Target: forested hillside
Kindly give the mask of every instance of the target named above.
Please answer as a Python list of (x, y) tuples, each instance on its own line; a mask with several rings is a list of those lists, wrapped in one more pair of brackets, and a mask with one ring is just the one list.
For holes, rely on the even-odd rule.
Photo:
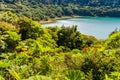
[(105, 16), (120, 17), (120, 11), (119, 0), (0, 0), (0, 80), (120, 80), (120, 30), (116, 30), (110, 33), (109, 37), (105, 40), (101, 40), (97, 39), (93, 36), (85, 35), (78, 31), (76, 25), (57, 27), (44, 27), (36, 21), (41, 20), (47, 20), (50, 18), (65, 16)]
[(19, 2), (23, 4), (27, 3), (28, 4), (37, 4), (41, 3), (46, 4), (54, 4), (63, 5), (76, 4), (82, 6), (108, 6), (115, 7), (119, 7), (120, 3), (119, 5), (120, 1), (120, 0), (1, 0), (1, 2), (8, 3), (8, 4), (12, 4), (19, 3)]
[(62, 26), (61, 28), (55, 27), (48, 27), (44, 28), (38, 23), (26, 17), (20, 17), (16, 15), (9, 11), (4, 13), (0, 14), (0, 80), (119, 80), (120, 78), (120, 31), (116, 30), (112, 32), (106, 40), (99, 40), (92, 36), (90, 36), (83, 34), (78, 31), (77, 30), (77, 26), (73, 26), (69, 27)]
[(8, 11), (9, 10), (15, 13), (19, 16), (23, 16), (23, 15), (28, 17), (34, 20), (49, 20), (47, 19), (52, 18), (64, 16), (71, 16), (75, 15), (82, 16), (105, 16), (120, 17), (120, 7), (119, 9), (120, 5), (120, 0), (0, 0), (0, 12)]

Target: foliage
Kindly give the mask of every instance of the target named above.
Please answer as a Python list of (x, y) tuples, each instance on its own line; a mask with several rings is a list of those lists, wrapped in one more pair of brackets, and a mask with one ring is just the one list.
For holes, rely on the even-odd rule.
[(120, 46), (119, 47), (120, 41), (120, 32), (116, 32), (116, 33), (111, 35), (106, 41), (106, 45), (108, 49), (111, 48), (109, 49), (114, 48), (119, 48)]
[(0, 61), (0, 68), (5, 68), (9, 67), (9, 64), (4, 62)]
[(97, 43), (98, 40), (93, 36), (86, 35), (82, 35), (84, 40), (85, 40), (86, 46), (91, 46), (91, 44), (93, 44)]
[(80, 32), (77, 31), (77, 26), (72, 26), (71, 28), (69, 27), (64, 27), (64, 25), (61, 29), (60, 31), (59, 29), (57, 36), (58, 34), (58, 41), (57, 42), (58, 46), (63, 46), (67, 47), (71, 49), (79, 49), (83, 48), (85, 44), (84, 43), (83, 39)]
[(41, 45), (35, 40), (31, 39), (27, 39), (27, 40), (20, 42), (19, 43), (17, 47), (16, 48), (18, 52), (24, 51), (22, 52), (26, 51), (29, 52), (27, 53), (34, 56), (40, 54), (42, 51), (42, 45)]
[(48, 30), (49, 34), (50, 34), (52, 35), (52, 39), (55, 39), (53, 40), (58, 41), (58, 37), (57, 33), (59, 30), (59, 28), (57, 27), (47, 27), (46, 30)]
[(49, 77), (38, 75), (35, 76), (33, 76), (27, 79), (23, 79), (26, 80), (53, 80)]
[(109, 75), (105, 75), (105, 80), (119, 80), (120, 78), (120, 73), (118, 72), (110, 72), (112, 73), (108, 76)]
[(9, 73), (17, 80), (21, 80), (20, 76), (13, 70), (9, 70)]
[(15, 31), (16, 30), (12, 28), (14, 28), (14, 26), (6, 22), (2, 22), (4, 21), (0, 22), (0, 34), (3, 34), (1, 33), (7, 30), (11, 30)]
[[(15, 25), (13, 22), (1, 21), (0, 24), (0, 80), (105, 80), (111, 80), (109, 79), (115, 80), (119, 80), (120, 78), (120, 50), (119, 46), (120, 44), (119, 40), (120, 32), (116, 31), (111, 34), (107, 40), (98, 40), (92, 36), (90, 36), (82, 34), (78, 31), (76, 26), (68, 27), (64, 27), (64, 26), (60, 28), (56, 27), (52, 27), (42, 28), (42, 26), (38, 23), (28, 18), (24, 17), (23, 18), (19, 18)], [(12, 2), (14, 1), (9, 0), (8, 2), (12, 4), (17, 1)], [(71, 6), (73, 5), (68, 5)], [(84, 7), (87, 8), (89, 7)]]
[(0, 76), (0, 80), (6, 80), (1, 76)]
[(30, 38), (35, 39), (41, 36), (44, 32), (42, 28), (41, 29), (41, 25), (36, 22), (31, 20), (31, 19), (24, 17), (22, 18), (18, 21), (18, 23), (20, 28), (20, 32), (19, 33), (21, 34), (22, 38), (22, 40), (29, 39)]
[[(119, 0), (106, 0), (108, 1), (104, 0), (64, 0), (66, 1), (62, 0), (45, 0), (47, 1), (41, 0), (24, 0), (26, 1), (20, 0), (1, 0), (0, 3), (0, 9), (1, 13), (7, 11), (10, 11), (15, 13), (20, 16), (25, 16), (38, 21), (41, 20), (49, 20), (47, 19), (52, 18), (64, 16), (72, 16), (76, 15), (81, 16), (107, 16), (116, 17), (120, 17), (120, 13), (119, 15), (120, 10), (119, 6), (120, 2)], [(13, 21), (14, 23), (14, 20), (13, 20), (15, 16), (12, 15), (12, 19), (10, 16), (10, 18), (6, 16), (5, 18), (6, 18), (5, 20), (9, 21)], [(11, 13), (9, 12), (7, 13), (10, 13), (11, 16)], [(16, 21), (16, 18), (15, 19)]]
[(9, 23), (16, 24), (18, 19), (18, 16), (9, 11), (6, 12), (1, 14), (0, 15), (0, 21), (4, 21)]
[(40, 42), (39, 43), (45, 47), (48, 47), (53, 48), (57, 47), (56, 41), (54, 40), (52, 36), (54, 35), (49, 34), (49, 33), (45, 28), (44, 33), (41, 37), (40, 37), (36, 40)]
[[(109, 52), (102, 50), (102, 53), (101, 51), (97, 51), (94, 49), (89, 49), (89, 51), (81, 52), (80, 51), (76, 54), (70, 54), (70, 53), (65, 55), (65, 62), (68, 68), (69, 69), (80, 70), (84, 72), (86, 76), (86, 79), (91, 80), (89, 79), (95, 80), (100, 79), (104, 79), (104, 75), (107, 74), (108, 74), (113, 71), (117, 71), (118, 69), (118, 72), (120, 68), (117, 67), (120, 65), (120, 63), (116, 61), (120, 60), (119, 59), (118, 57), (117, 59), (117, 54), (119, 53), (114, 52), (114, 50), (110, 52)], [(115, 66), (112, 66), (113, 65)]]
[(73, 80), (83, 80), (85, 76), (84, 77), (84, 73), (78, 70), (71, 70), (69, 71), (68, 71), (66, 75), (68, 78), (68, 79)]
[[(20, 38), (20, 34), (19, 36), (16, 32), (10, 31), (5, 31), (3, 35), (1, 35), (1, 39), (0, 40), (2, 41), (0, 41), (2, 45), (1, 46), (1, 52), (4, 51), (15, 51), (15, 49), (18, 43), (21, 39)], [(11, 46), (12, 46), (12, 47), (11, 48)]]

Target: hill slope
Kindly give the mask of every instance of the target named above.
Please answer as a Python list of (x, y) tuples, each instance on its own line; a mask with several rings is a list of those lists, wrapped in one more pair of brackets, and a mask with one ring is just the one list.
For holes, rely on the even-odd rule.
[(9, 11), (1, 15), (0, 16), (0, 69), (0, 80), (119, 80), (120, 74), (120, 31), (118, 30), (113, 31), (106, 40), (98, 40), (92, 36), (83, 35), (78, 31), (77, 30), (77, 26), (73, 26), (69, 27), (62, 26), (61, 28), (55, 27), (50, 27), (42, 28), (42, 26), (38, 23), (37, 22), (25, 17), (19, 17)]
[(19, 2), (23, 4), (25, 3), (32, 4), (37, 4), (41, 3), (46, 4), (56, 4), (63, 5), (67, 5), (71, 3), (76, 4), (83, 6), (87, 6), (85, 5), (92, 6), (102, 6), (100, 5), (105, 6), (109, 6), (116, 7), (120, 6), (120, 0), (1, 0), (0, 2), (2, 2), (10, 4), (18, 3)]
[(0, 10), (1, 12), (10, 10), (11, 11), (19, 15), (19, 16), (23, 15), (33, 19), (36, 20), (48, 20), (49, 18), (53, 18), (57, 16), (57, 17), (66, 16), (78, 15), (81, 16), (107, 16), (118, 17), (120, 16), (119, 12), (120, 14), (120, 0), (0, 0)]

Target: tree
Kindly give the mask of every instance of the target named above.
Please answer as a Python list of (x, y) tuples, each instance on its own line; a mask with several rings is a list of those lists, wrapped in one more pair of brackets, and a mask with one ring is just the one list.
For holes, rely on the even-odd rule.
[(20, 40), (21, 40), (20, 35), (19, 36), (16, 32), (10, 31), (5, 31), (4, 34), (1, 35), (0, 42), (0, 52), (11, 52), (15, 51), (17, 45)]
[(7, 11), (7, 12), (0, 14), (0, 21), (3, 21), (14, 24), (17, 23), (18, 19), (18, 16), (10, 11)]
[(57, 34), (58, 36), (58, 41), (57, 42), (58, 46), (63, 46), (67, 47), (71, 49), (76, 49), (74, 48), (79, 49), (80, 49), (84, 47), (84, 45), (85, 45), (82, 37), (80, 32), (77, 31), (77, 26), (67, 27), (62, 26), (61, 30), (59, 30)]
[(120, 47), (119, 43), (120, 45), (120, 32), (117, 32), (113, 34), (106, 40), (106, 44), (105, 42), (107, 48), (111, 49), (112, 48), (119, 48)]
[(85, 34), (82, 35), (84, 40), (86, 44), (86, 46), (91, 46), (91, 45), (96, 43), (98, 41), (94, 36), (84, 35)]
[(21, 18), (18, 23), (20, 28), (19, 34), (20, 33), (22, 37), (22, 40), (29, 39), (29, 38), (34, 39), (38, 38), (39, 37), (44, 33), (43, 29), (40, 24), (36, 22), (31, 20), (31, 19), (24, 17), (25, 18)]

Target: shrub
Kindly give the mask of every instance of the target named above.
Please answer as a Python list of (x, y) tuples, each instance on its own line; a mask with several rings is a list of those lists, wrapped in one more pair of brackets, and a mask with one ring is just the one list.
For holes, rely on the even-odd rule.
[(66, 75), (68, 79), (73, 80), (84, 80), (85, 79), (85, 75), (82, 71), (78, 70), (71, 70), (67, 71)]
[(34, 39), (35, 39), (41, 36), (44, 32), (40, 24), (36, 22), (31, 20), (31, 19), (24, 17), (25, 18), (21, 18), (18, 22), (20, 29), (19, 33), (21, 34), (22, 38), (22, 40), (29, 39), (29, 38)]
[(88, 46), (92, 46), (91, 45), (96, 43), (98, 40), (93, 36), (86, 35), (82, 35), (86, 45)]
[(47, 56), (43, 56), (40, 58), (35, 58), (33, 64), (35, 65), (32, 65), (32, 69), (34, 72), (34, 74), (47, 75), (51, 73), (52, 69), (50, 64), (49, 63), (49, 57)]
[(106, 73), (105, 77), (105, 80), (119, 80), (120, 78), (120, 72), (111, 72), (111, 74), (107, 75)]
[(120, 66), (120, 63), (117, 61), (119, 61), (119, 57), (118, 59), (117, 56), (112, 55), (115, 53), (111, 51), (111, 53), (110, 53), (106, 51), (101, 51), (103, 52), (96, 52), (92, 53), (94, 52), (87, 54), (85, 54), (84, 57), (84, 61), (81, 67), (81, 71), (82, 71), (86, 74), (88, 74), (88, 72), (92, 71), (92, 76), (93, 80), (103, 79), (106, 77), (103, 75), (108, 74), (113, 71), (117, 71), (118, 70), (119, 72), (120, 68), (117, 66)]
[(105, 45), (106, 43), (106, 48), (110, 49), (115, 48), (119, 48), (120, 47), (119, 43), (120, 45), (120, 32), (117, 32), (113, 34), (107, 39)]
[(6, 80), (1, 76), (0, 76), (0, 80)]
[(1, 50), (5, 52), (11, 52), (15, 51), (15, 49), (19, 41), (21, 40), (20, 35), (19, 36), (16, 32), (10, 31), (5, 31), (3, 35), (1, 35), (1, 39), (0, 43), (4, 45), (1, 45)]
[(35, 75), (37, 76), (32, 76), (27, 79), (22, 79), (25, 80), (53, 80), (49, 77), (48, 77), (40, 75)]
[(83, 48), (85, 44), (80, 32), (77, 31), (77, 26), (67, 27), (62, 26), (61, 29), (60, 31), (59, 29), (57, 36), (58, 34), (58, 41), (57, 42), (58, 46), (63, 46), (67, 47), (71, 49), (82, 49)]
[(40, 55), (43, 50), (42, 47), (43, 49), (42, 45), (39, 44), (39, 42), (33, 39), (29, 39), (25, 40), (21, 42), (19, 42), (18, 46), (16, 48), (18, 52), (25, 52), (25, 51), (30, 55), (36, 56), (40, 56)]
[(5, 12), (1, 14), (0, 15), (0, 21), (4, 21), (9, 23), (16, 24), (18, 20), (19, 19), (17, 15), (12, 13), (13, 12), (8, 11), (6, 12)]

